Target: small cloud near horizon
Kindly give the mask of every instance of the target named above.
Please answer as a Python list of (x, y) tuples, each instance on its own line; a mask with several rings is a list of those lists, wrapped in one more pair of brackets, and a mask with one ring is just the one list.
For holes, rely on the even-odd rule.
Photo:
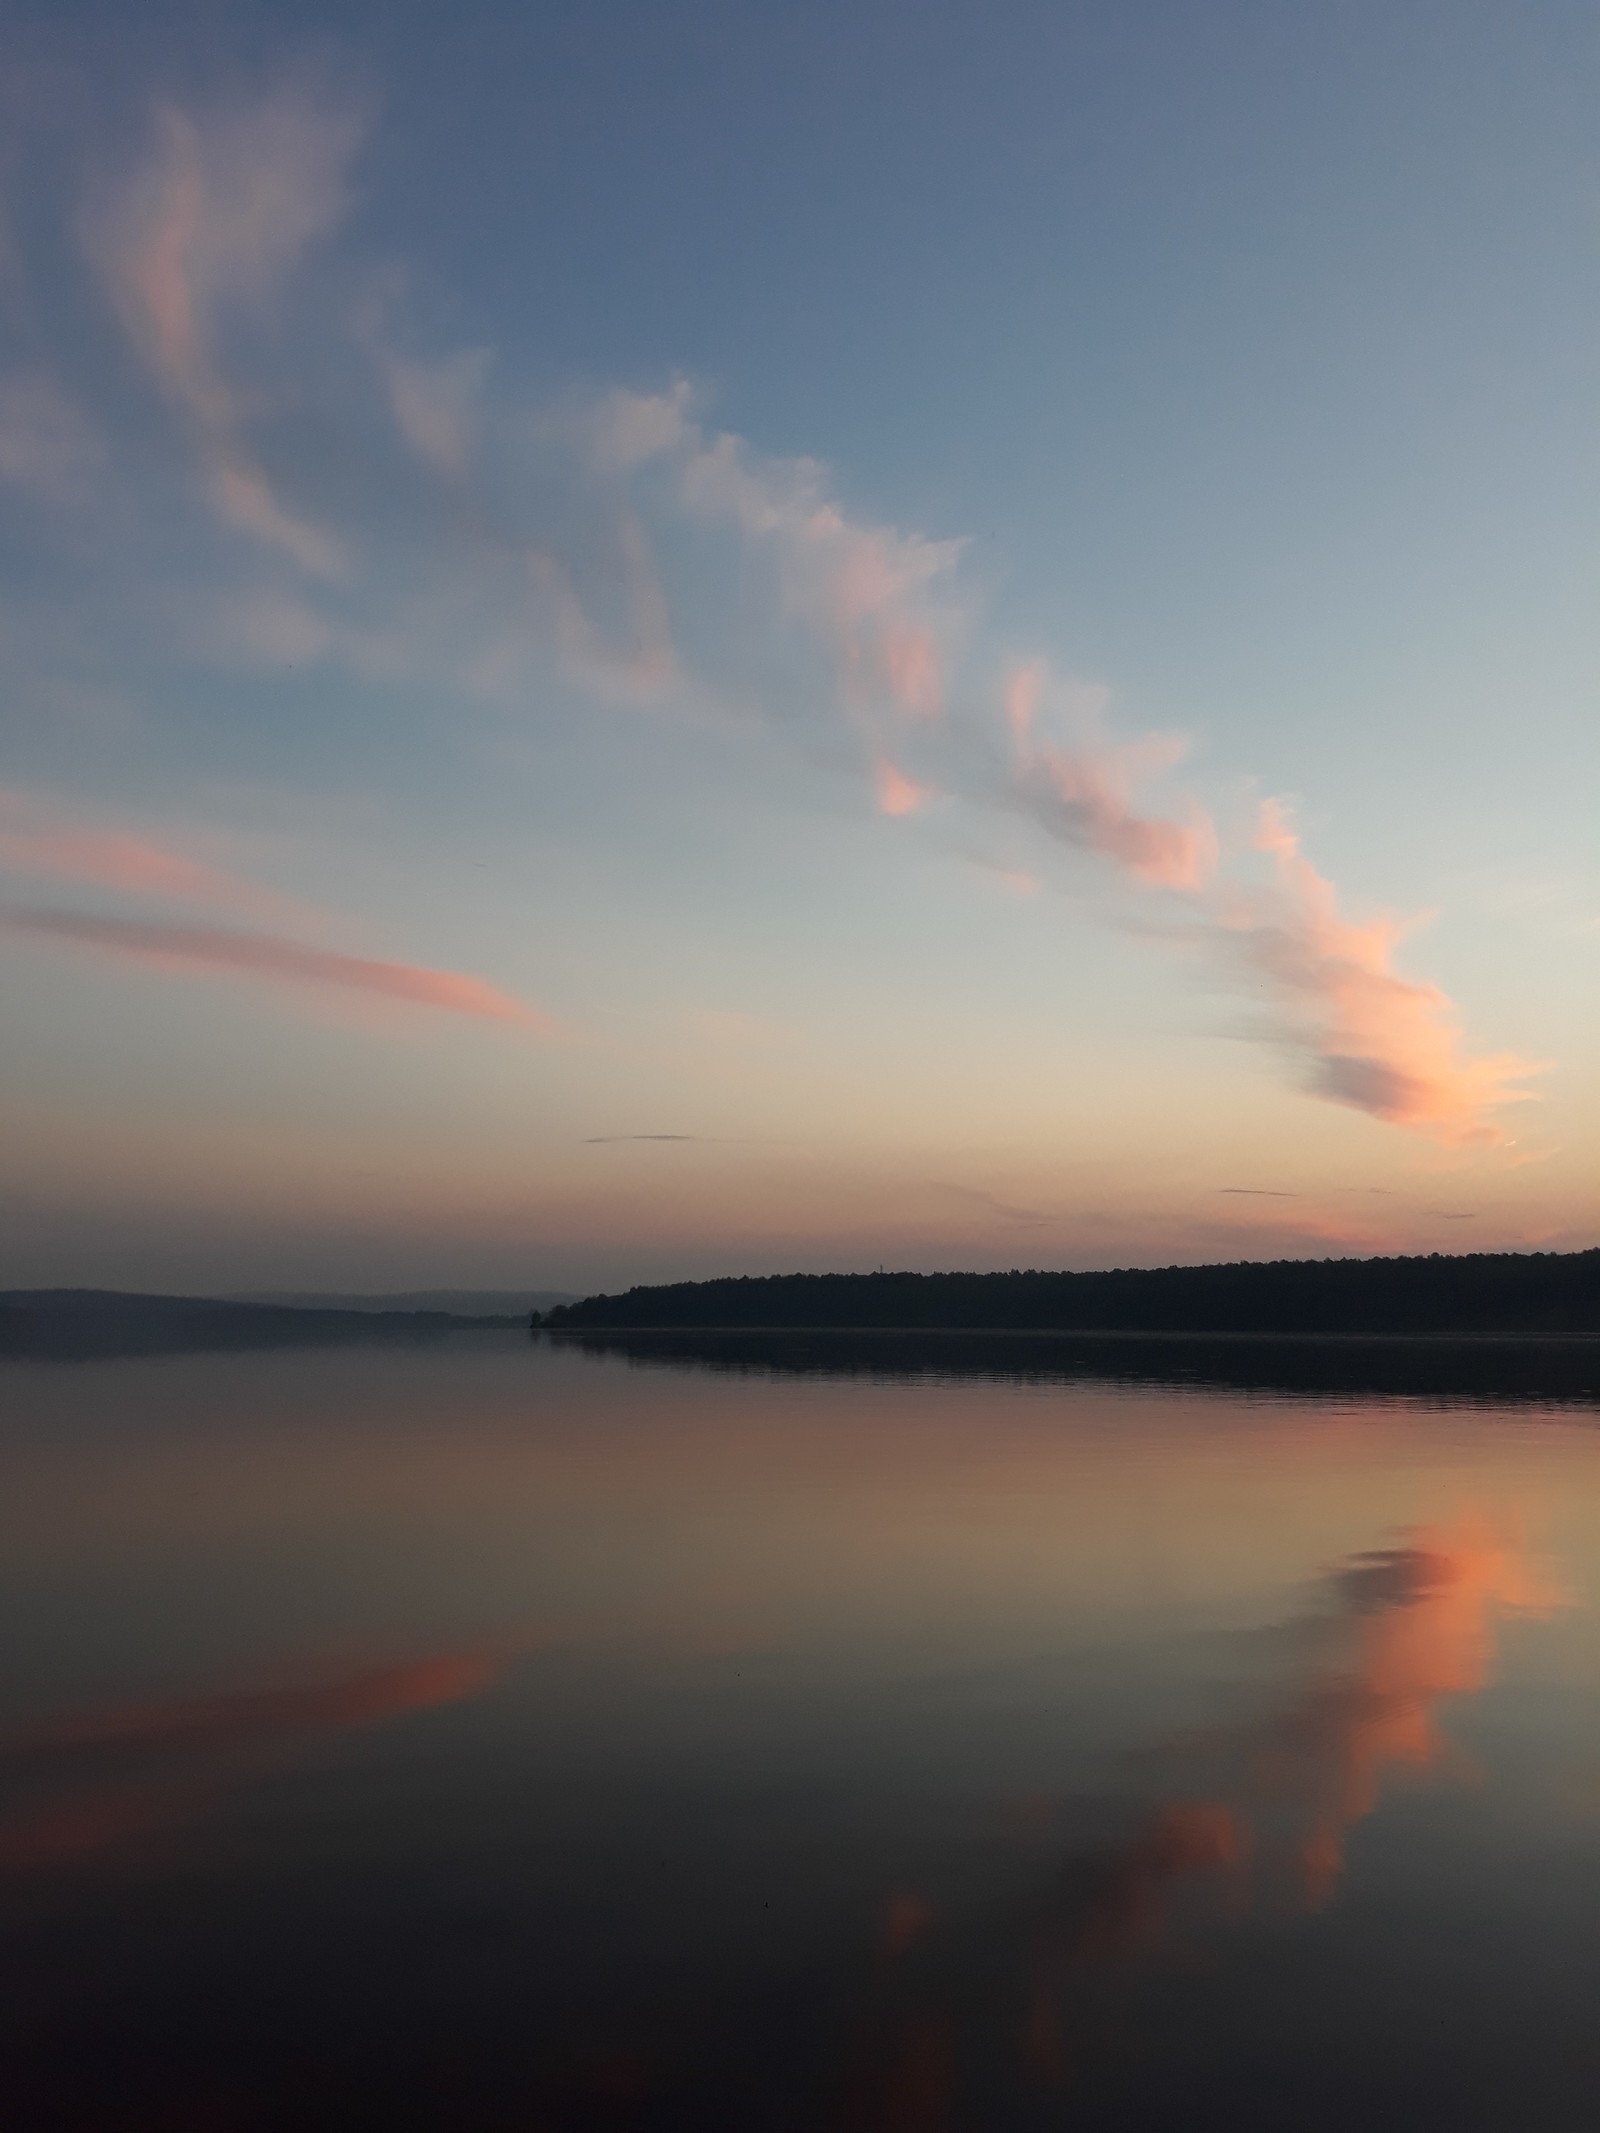
[(620, 1133), (585, 1137), (584, 1145), (615, 1144), (629, 1142), (725, 1144), (732, 1137), (712, 1136), (684, 1133)]

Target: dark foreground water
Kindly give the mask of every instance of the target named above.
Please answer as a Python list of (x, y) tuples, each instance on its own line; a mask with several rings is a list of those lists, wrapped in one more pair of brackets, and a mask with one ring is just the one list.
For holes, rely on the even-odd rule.
[(1458, 1355), (1446, 1399), (1252, 1383), (1162, 1383), (1158, 1364), (1121, 1383), (1011, 1352), (880, 1356), (617, 1355), (477, 1334), (430, 1347), (166, 1358), (0, 1370), (0, 1595), (5, 1631), (0, 1750), (0, 2126), (33, 2129), (843, 2129), (1107, 2127), (1592, 2129), (1600, 2120), (1600, 1627), (1590, 1578), (1600, 1534), (1600, 1412), (1584, 1397), (1467, 1399)]

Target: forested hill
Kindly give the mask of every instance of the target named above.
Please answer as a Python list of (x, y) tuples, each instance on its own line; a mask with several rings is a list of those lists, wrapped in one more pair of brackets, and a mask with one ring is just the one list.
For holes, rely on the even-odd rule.
[(1080, 1273), (1048, 1272), (772, 1276), (633, 1288), (621, 1296), (598, 1295), (550, 1311), (543, 1322), (553, 1330), (691, 1327), (966, 1329), (1156, 1332), (1367, 1334), (1600, 1333), (1600, 1249), (1576, 1252), (1257, 1262)]

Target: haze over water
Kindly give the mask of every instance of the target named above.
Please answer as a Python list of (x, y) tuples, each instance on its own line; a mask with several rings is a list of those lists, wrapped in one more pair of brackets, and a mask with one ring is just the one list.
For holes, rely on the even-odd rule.
[(1592, 2126), (1600, 2076), (1591, 2000), (1600, 1938), (1600, 1755), (1591, 1564), (1600, 1523), (1593, 1406), (1271, 1396), (1057, 1375), (730, 1372), (478, 1334), (427, 1347), (6, 1367), (0, 1442), (0, 1604), (16, 1629), (4, 1686), (0, 1843), (9, 2127), (923, 2128)]

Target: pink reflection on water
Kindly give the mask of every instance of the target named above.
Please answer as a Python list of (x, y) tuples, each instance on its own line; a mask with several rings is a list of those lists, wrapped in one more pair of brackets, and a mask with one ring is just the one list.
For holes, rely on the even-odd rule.
[(119, 1705), (75, 1713), (31, 1729), (0, 1747), (0, 1776), (20, 1781), (21, 1801), (0, 1818), (0, 1875), (47, 1872), (89, 1860), (191, 1820), (304, 1744), (481, 1694), (496, 1681), (506, 1654), (488, 1646), (379, 1666), (332, 1678), (175, 1700)]
[[(1057, 1862), (1052, 1889), (1033, 1905), (1020, 1950), (1025, 1970), (1022, 2056), (1037, 2078), (1059, 2083), (1095, 2035), (1080, 1992), (1092, 1974), (1122, 1971), (1177, 1951), (1182, 1939), (1213, 1938), (1254, 1907), (1258, 1885), (1286, 1884), (1300, 1909), (1321, 1909), (1337, 1891), (1349, 1830), (1378, 1807), (1387, 1779), (1396, 1771), (1438, 1772), (1449, 1757), (1440, 1708), (1447, 1698), (1476, 1695), (1495, 1678), (1497, 1620), (1503, 1616), (1548, 1617), (1565, 1599), (1513, 1529), (1476, 1511), (1445, 1525), (1415, 1528), (1398, 1545), (1350, 1557), (1328, 1580), (1329, 1606), (1286, 1626), (1304, 1656), (1293, 1679), (1254, 1718), (1207, 1733), (1190, 1745), (1210, 1771), (1209, 1796), (1179, 1794), (1157, 1803), (1121, 1843)], [(897, 2006), (879, 2004), (863, 2025), (871, 2050), (858, 2047), (841, 2120), (845, 2126), (947, 2124), (954, 2097), (955, 2033), (946, 2007), (936, 2010), (946, 2080), (934, 2115), (899, 2120), (892, 2115), (902, 2061), (934, 2020), (912, 1985)], [(890, 1898), (880, 1950), (898, 1955), (940, 1934), (940, 1922), (924, 1899)], [(1021, 1822), (1009, 1815), (1015, 1834), (1037, 1836), (1041, 1819), (1036, 1811)]]

